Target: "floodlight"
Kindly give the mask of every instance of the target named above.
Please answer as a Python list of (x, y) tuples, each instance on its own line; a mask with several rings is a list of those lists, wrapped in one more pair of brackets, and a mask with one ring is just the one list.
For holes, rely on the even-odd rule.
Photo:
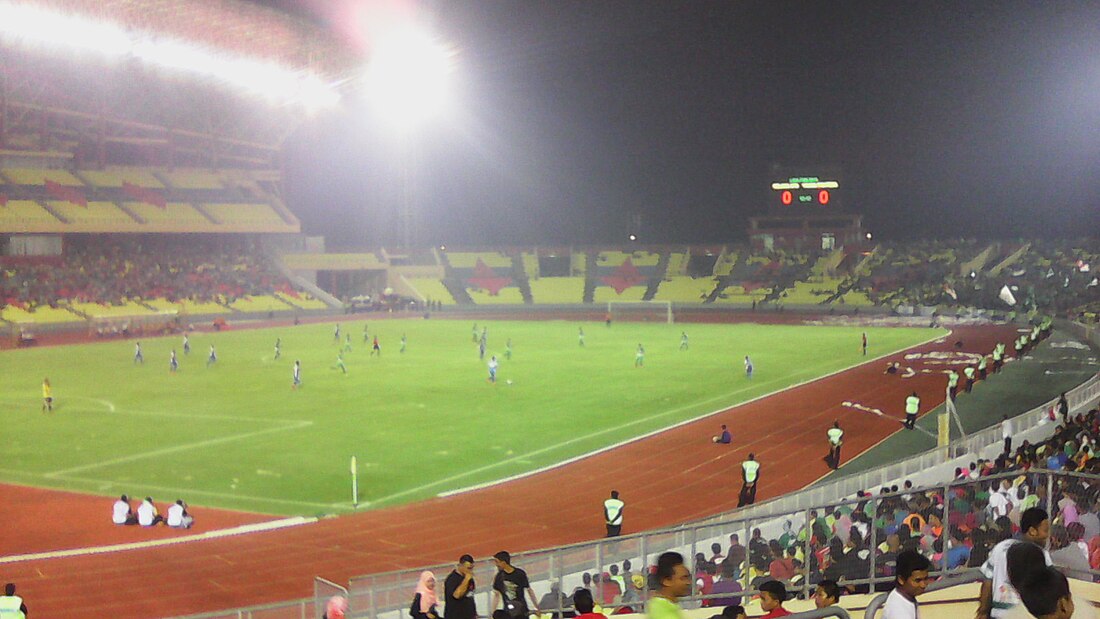
[(379, 112), (390, 122), (404, 129), (437, 115), (448, 100), (449, 77), (453, 70), (453, 52), (423, 31), (407, 30), (380, 41), (374, 50), (367, 71), (367, 95)]
[(632, 234), (630, 235), (629, 236), (629, 240), (632, 241), (636, 241), (637, 239), (636, 235)]

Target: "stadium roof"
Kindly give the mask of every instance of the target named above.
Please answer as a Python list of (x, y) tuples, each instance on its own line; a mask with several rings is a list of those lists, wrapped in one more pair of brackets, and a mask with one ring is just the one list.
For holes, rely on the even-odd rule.
[[(93, 142), (107, 161), (143, 163), (133, 145), (147, 146), (188, 136), (225, 142), (214, 149), (225, 155), (247, 143), (260, 148), (237, 154), (256, 163), (270, 158), (261, 152), (276, 148), (307, 114), (336, 101), (339, 84), (362, 64), (362, 56), (320, 25), (290, 14), (239, 0), (18, 0), (0, 0), (0, 9), (9, 23), (0, 25), (0, 113), (0, 148), (72, 151)], [(107, 137), (94, 135), (97, 127), (107, 127)], [(28, 28), (16, 23), (21, 16)]]

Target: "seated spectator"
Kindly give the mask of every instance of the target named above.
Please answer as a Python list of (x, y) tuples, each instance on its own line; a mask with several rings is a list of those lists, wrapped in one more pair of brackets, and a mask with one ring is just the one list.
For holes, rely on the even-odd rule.
[(194, 524), (194, 519), (187, 510), (187, 506), (182, 500), (178, 499), (167, 511), (167, 518), (166, 522), (167, 526), (174, 528), (188, 529)]
[(709, 619), (748, 619), (747, 614), (743, 606), (739, 605), (729, 605), (724, 607), (722, 613), (713, 616)]
[(575, 591), (572, 597), (573, 605), (577, 614), (576, 619), (605, 619), (604, 615), (594, 612), (594, 603), (591, 591), (582, 588)]
[(552, 614), (555, 619), (560, 619), (562, 610), (569, 608), (569, 599), (560, 591), (560, 582), (553, 579), (550, 583), (550, 591), (541, 597), (538, 603), (538, 607), (542, 613)]
[(784, 556), (784, 552), (778, 541), (773, 540), (769, 542), (772, 560), (769, 565), (769, 575), (774, 580), (789, 582), (791, 578), (796, 572), (793, 561), (789, 558)]
[[(744, 590), (737, 578), (737, 569), (728, 559), (723, 561), (719, 565), (719, 580), (715, 582), (711, 589), (711, 594), (727, 594), (740, 593)], [(741, 596), (730, 596), (728, 597), (715, 597), (710, 600), (710, 606), (735, 606), (741, 603)]]
[(970, 558), (971, 550), (970, 546), (966, 542), (966, 535), (956, 527), (951, 527), (950, 532), (950, 546), (946, 553), (947, 569), (953, 569), (965, 567)]
[(732, 440), (732, 436), (725, 424), (721, 424), (721, 431), (719, 435), (712, 437), (712, 442), (719, 444), (730, 444)]
[(819, 609), (838, 604), (841, 593), (841, 589), (835, 581), (829, 580), (822, 580), (817, 586), (815, 590), (814, 597), (815, 607)]
[(777, 581), (771, 580), (761, 584), (759, 597), (761, 609), (767, 612), (760, 619), (770, 619), (787, 616), (792, 614), (781, 605), (787, 600), (787, 592), (785, 586)]
[(129, 502), (127, 495), (121, 495), (120, 499), (115, 502), (112, 511), (112, 522), (117, 525), (136, 525), (138, 521)]
[(137, 513), (138, 524), (144, 527), (150, 527), (163, 522), (164, 518), (159, 514), (155, 505), (151, 497), (147, 497), (139, 506)]

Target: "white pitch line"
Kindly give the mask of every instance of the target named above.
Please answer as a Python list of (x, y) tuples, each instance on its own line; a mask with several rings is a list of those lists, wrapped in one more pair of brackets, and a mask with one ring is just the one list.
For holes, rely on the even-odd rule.
[(140, 453), (56, 471), (45, 474), (46, 478), (52, 478), (67, 475), (73, 473), (165, 455), (193, 449), (201, 448), (287, 430), (299, 429), (313, 425), (313, 421), (299, 421), (294, 425), (272, 428), (246, 433), (221, 437)]

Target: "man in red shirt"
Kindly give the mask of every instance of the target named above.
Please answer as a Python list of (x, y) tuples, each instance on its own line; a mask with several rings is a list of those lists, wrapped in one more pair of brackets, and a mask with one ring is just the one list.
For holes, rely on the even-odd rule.
[(773, 580), (760, 584), (760, 596), (761, 609), (767, 612), (759, 619), (770, 619), (792, 615), (781, 605), (787, 599), (787, 593), (784, 585), (780, 582)]
[(594, 603), (591, 591), (587, 589), (581, 588), (574, 592), (573, 596), (573, 605), (576, 612), (576, 619), (607, 619), (603, 614), (594, 612)]

